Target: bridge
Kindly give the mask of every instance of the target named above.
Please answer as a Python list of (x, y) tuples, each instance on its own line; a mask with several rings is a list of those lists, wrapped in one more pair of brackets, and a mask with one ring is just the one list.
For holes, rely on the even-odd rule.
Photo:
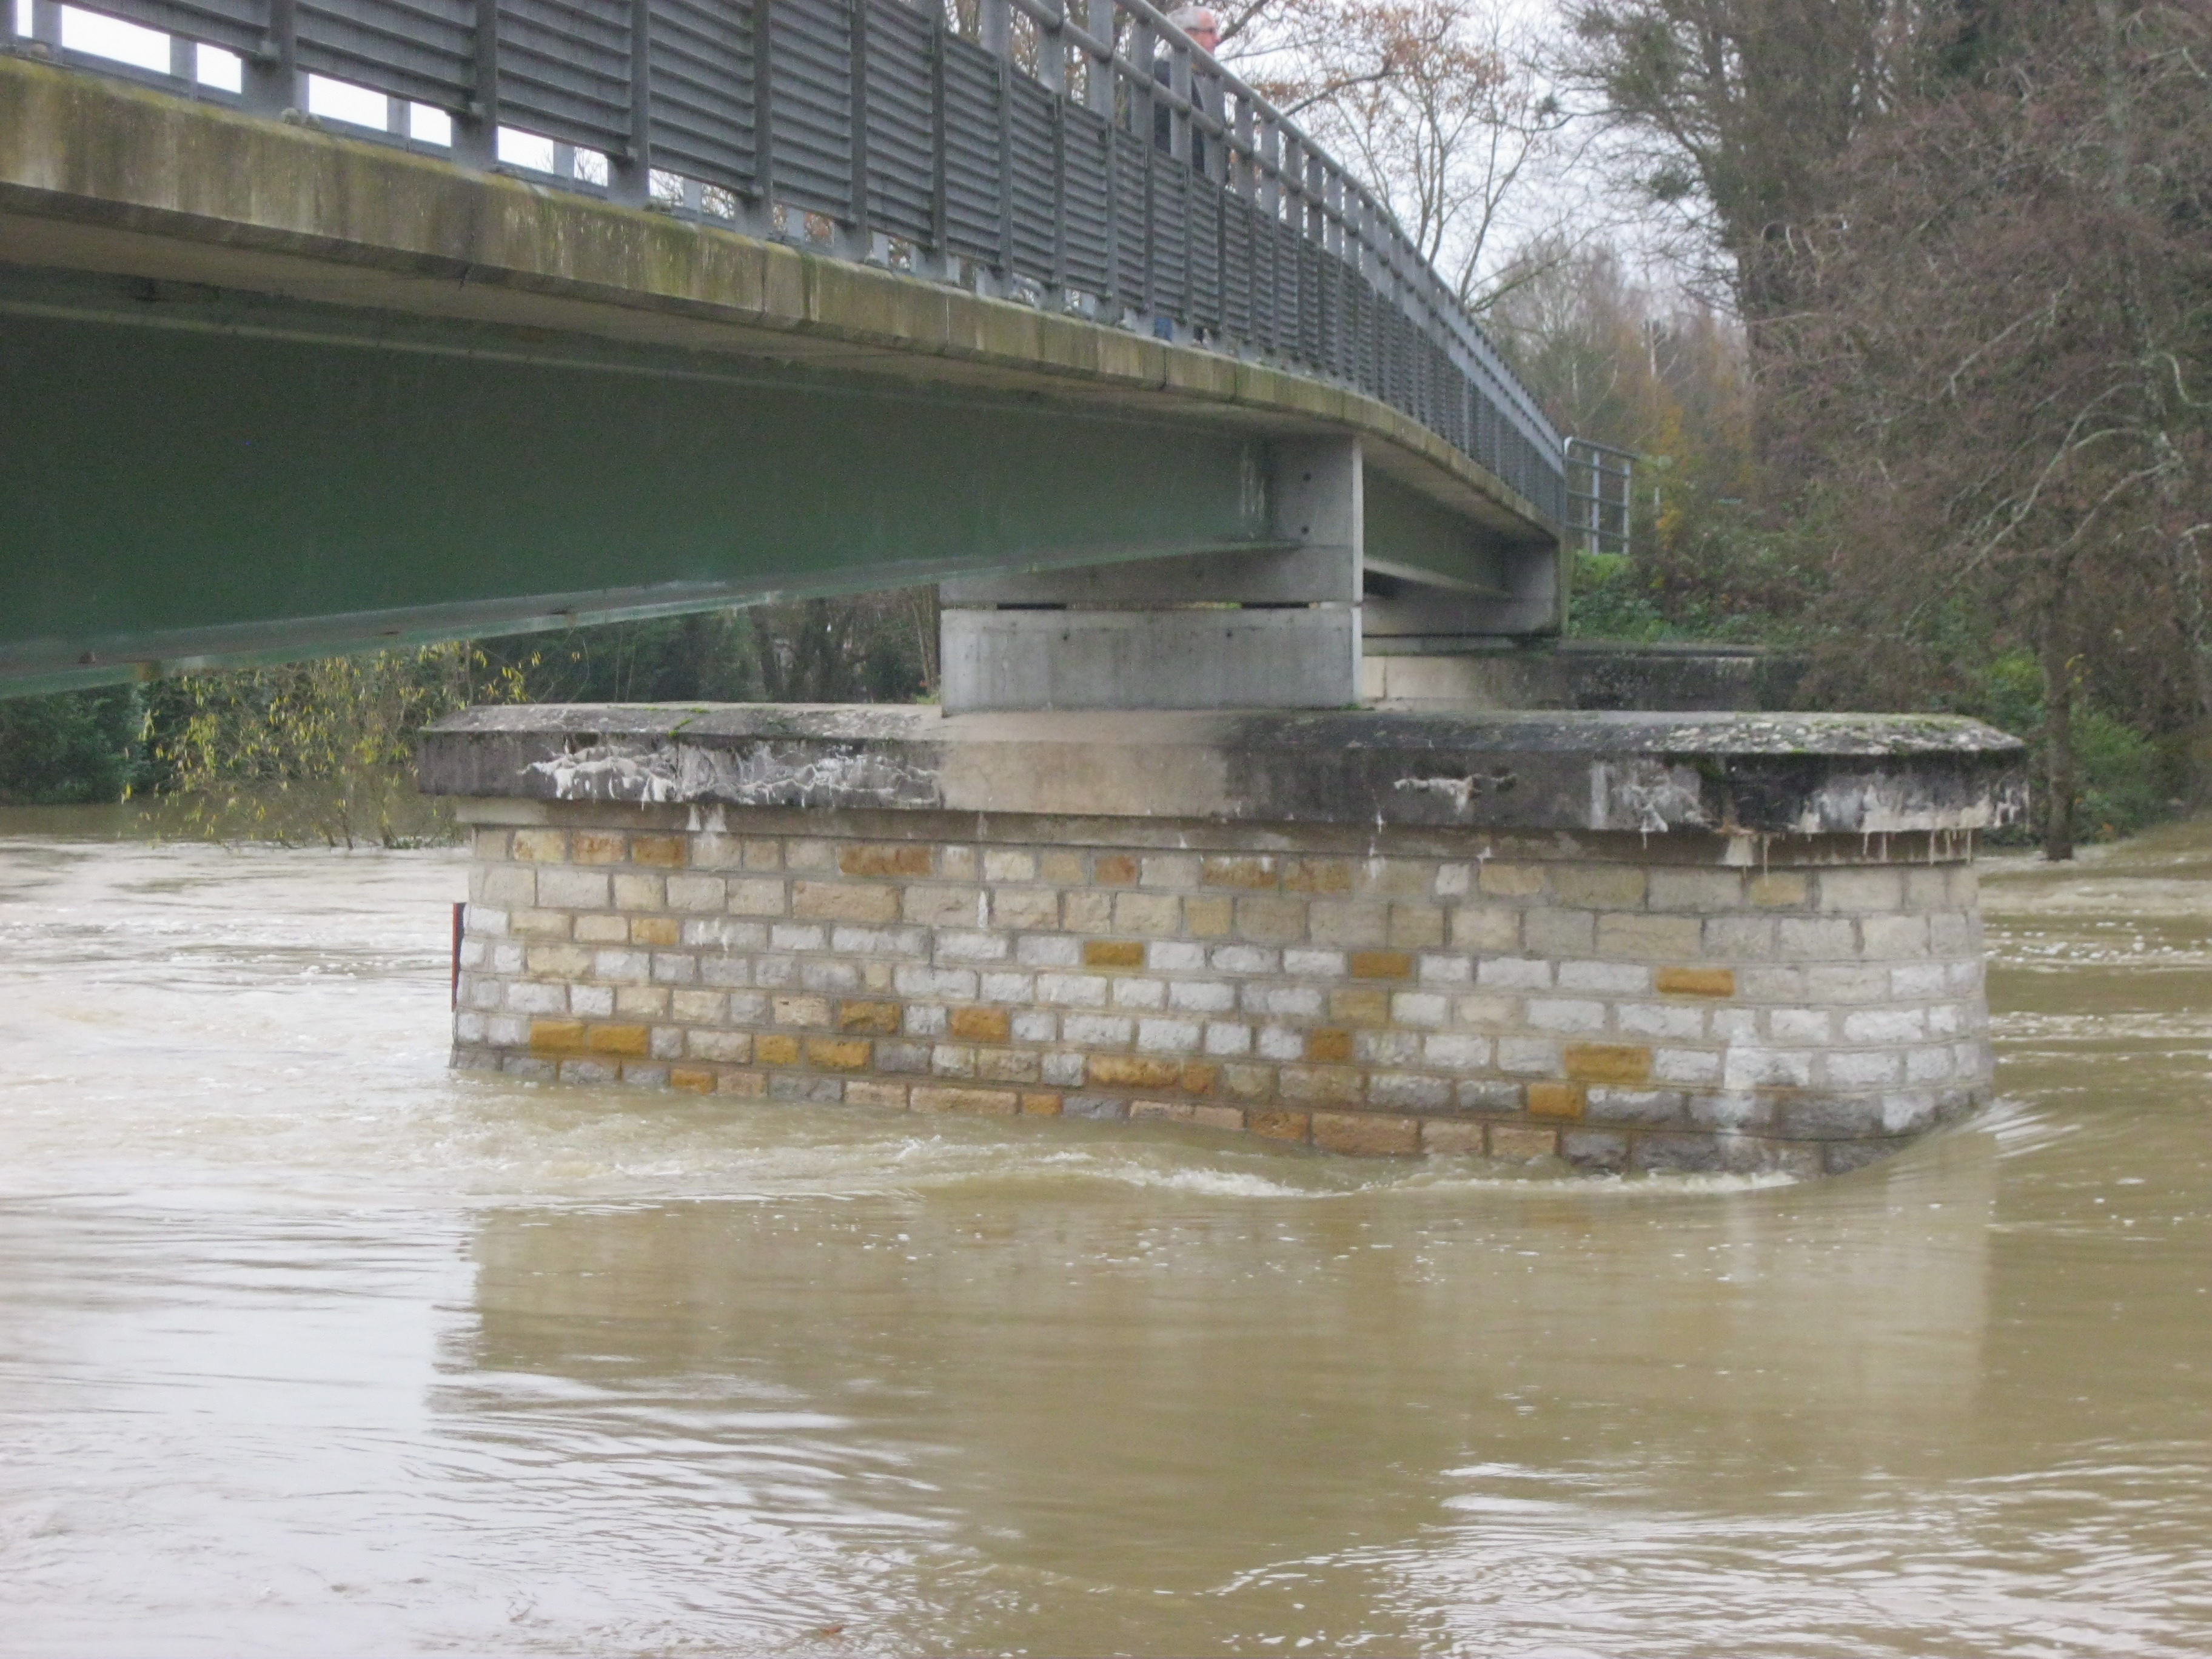
[(0, 40), (0, 690), (58, 690), (189, 667), (678, 612), (763, 599), (943, 581), (948, 706), (1342, 706), (1355, 701), (1362, 651), (1435, 651), (1557, 631), (1563, 617), (1561, 444), (1533, 399), (1374, 196), (1289, 119), (1139, 0), (105, 0), (152, 55), (134, 69), (72, 43), (73, 9), (30, 0), (30, 34)]

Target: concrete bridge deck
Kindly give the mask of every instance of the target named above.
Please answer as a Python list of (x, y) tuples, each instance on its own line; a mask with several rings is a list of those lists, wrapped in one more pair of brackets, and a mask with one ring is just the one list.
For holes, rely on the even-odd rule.
[(1279, 553), (1305, 540), (1269, 503), (1280, 445), (1330, 440), (1358, 458), (1355, 567), (1428, 595), (1443, 633), (1528, 634), (1557, 627), (1564, 599), (1553, 516), (1438, 434), (1377, 398), (1310, 376), (396, 149), (19, 58), (0, 58), (0, 384), (12, 434), (0, 451), (0, 686), (21, 691), (116, 680), (182, 666), (664, 613), (760, 598), (1207, 552)]

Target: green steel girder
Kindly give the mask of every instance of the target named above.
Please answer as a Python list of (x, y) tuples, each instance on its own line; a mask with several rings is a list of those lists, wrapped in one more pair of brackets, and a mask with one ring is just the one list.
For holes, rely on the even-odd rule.
[(1260, 439), (1222, 427), (1099, 413), (1019, 396), (963, 393), (709, 357), (111, 280), (0, 270), (0, 386), (12, 434), (0, 455), (0, 689), (25, 691), (126, 678), (177, 667), (658, 614), (769, 597), (892, 586), (985, 568), (1044, 568), (1267, 544)]

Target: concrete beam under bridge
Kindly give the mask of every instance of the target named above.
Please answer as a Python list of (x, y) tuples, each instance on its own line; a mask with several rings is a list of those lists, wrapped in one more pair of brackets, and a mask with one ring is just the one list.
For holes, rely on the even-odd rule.
[(1499, 635), (1556, 628), (1560, 599), (1556, 532), (1533, 503), (1409, 416), (1342, 386), (576, 195), (20, 60), (0, 59), (0, 385), (11, 434), (0, 449), (0, 690), (93, 684), (187, 666), (702, 609), (762, 598), (1175, 556), (1284, 551), (1266, 486), (1279, 447), (1327, 439), (1358, 447), (1395, 580), (1502, 597), (1483, 627)]

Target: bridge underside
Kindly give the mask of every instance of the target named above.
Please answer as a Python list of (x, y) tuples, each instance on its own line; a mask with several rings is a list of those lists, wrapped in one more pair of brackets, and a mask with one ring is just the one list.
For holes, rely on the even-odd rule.
[(1285, 519), (1282, 468), (1316, 441), (1349, 447), (1361, 531), (1348, 538), (1375, 632), (1500, 635), (1548, 631), (1559, 619), (1557, 538), (1528, 501), (1406, 417), (1356, 393), (1243, 362), (398, 153), (12, 62), (0, 65), (0, 392), (9, 415), (0, 456), (0, 692), (96, 684), (183, 667), (674, 612), (767, 598), (1196, 555), (1290, 556), (1315, 538)]

